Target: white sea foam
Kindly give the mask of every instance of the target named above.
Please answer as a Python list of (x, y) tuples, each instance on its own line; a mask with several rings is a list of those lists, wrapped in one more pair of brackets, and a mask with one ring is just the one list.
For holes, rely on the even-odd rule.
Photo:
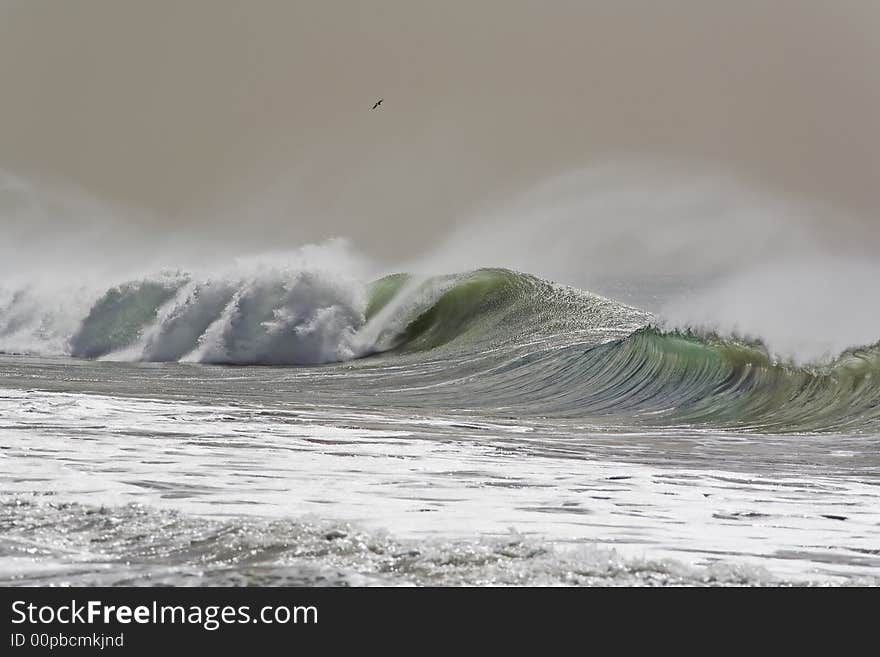
[[(850, 441), (852, 456), (826, 455), (842, 437), (778, 437), (704, 433), (593, 431), (533, 421), (384, 410), (378, 406), (325, 408), (274, 402), (253, 392), (260, 377), (278, 378), (266, 370), (249, 370), (226, 381), (214, 380), (205, 392), (236, 396), (236, 403), (188, 403), (162, 397), (167, 387), (163, 374), (151, 368), (141, 375), (139, 390), (150, 398), (0, 389), (4, 447), (0, 469), (7, 482), (0, 506), (0, 578), (4, 583), (85, 584), (145, 581), (170, 583), (317, 583), (317, 574), (340, 584), (685, 584), (876, 583), (880, 566), (875, 550), (878, 488), (863, 463), (877, 442)], [(795, 463), (790, 441), (797, 440), (805, 458)], [(107, 366), (85, 362), (81, 375)], [(30, 563), (8, 560), (26, 554)]]

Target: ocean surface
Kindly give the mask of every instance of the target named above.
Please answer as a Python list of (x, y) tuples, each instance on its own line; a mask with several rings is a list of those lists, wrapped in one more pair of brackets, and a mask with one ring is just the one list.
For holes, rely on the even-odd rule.
[(652, 313), (590, 293), (500, 268), (433, 277), (398, 274), (363, 282), (296, 268), (213, 278), (175, 272), (48, 299), (38, 288), (5, 290), (0, 308), (0, 585), (508, 585), (875, 585), (880, 583), (880, 345), (857, 347), (818, 364), (796, 364), (775, 359), (759, 341), (690, 330), (663, 330)]

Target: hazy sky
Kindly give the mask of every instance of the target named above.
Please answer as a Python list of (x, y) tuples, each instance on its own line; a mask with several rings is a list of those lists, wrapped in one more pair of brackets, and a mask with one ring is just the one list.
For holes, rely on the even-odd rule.
[[(427, 245), (477, 207), (555, 175), (621, 155), (648, 155), (707, 162), (784, 195), (813, 198), (853, 213), (876, 227), (880, 193), (880, 4), (874, 0), (666, 0), (519, 0), (312, 2), (256, 0), (0, 0), (0, 168), (20, 174), (45, 176), (77, 185), (97, 196), (146, 210), (167, 226), (210, 227), (215, 234), (241, 234), (244, 243), (284, 246), (341, 234), (377, 254)], [(386, 99), (380, 111), (369, 111), (378, 96)]]

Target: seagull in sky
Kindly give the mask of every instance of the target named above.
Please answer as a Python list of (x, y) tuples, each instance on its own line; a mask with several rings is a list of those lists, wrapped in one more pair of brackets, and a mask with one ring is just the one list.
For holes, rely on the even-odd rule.
[(382, 98), (380, 98), (372, 107), (371, 109), (374, 110), (378, 108), (382, 103), (384, 99)]

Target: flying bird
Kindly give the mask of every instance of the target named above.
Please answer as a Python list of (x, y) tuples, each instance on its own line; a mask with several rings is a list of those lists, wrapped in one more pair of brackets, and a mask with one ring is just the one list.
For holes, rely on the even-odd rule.
[(382, 98), (380, 98), (372, 107), (371, 109), (374, 110), (378, 108), (382, 103), (384, 99)]

